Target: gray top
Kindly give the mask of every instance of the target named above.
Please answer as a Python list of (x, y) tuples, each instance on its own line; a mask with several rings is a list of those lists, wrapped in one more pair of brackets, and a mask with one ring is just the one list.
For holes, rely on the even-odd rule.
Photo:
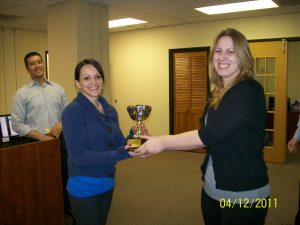
[(299, 143), (300, 141), (300, 116), (299, 114), (299, 118), (296, 131), (295, 132), (294, 137)]
[(261, 199), (266, 198), (270, 196), (271, 190), (270, 185), (268, 184), (260, 188), (253, 190), (237, 192), (229, 191), (218, 189), (216, 187), (216, 183), (214, 175), (214, 172), (212, 164), (212, 159), (210, 155), (206, 170), (204, 182), (204, 189), (207, 194), (208, 195), (212, 198), (218, 201), (225, 200), (231, 202), (229, 203), (243, 204), (246, 202), (256, 202)]
[(20, 136), (24, 136), (32, 130), (35, 130), (43, 134), (47, 133), (46, 129), (52, 128), (56, 123), (61, 121), (61, 117), (63, 109), (68, 103), (66, 94), (63, 87), (51, 81), (47, 81), (41, 86), (36, 82), (30, 79), (24, 86), (17, 91), (13, 99), (12, 114), (12, 126), (13, 130), (19, 134)]

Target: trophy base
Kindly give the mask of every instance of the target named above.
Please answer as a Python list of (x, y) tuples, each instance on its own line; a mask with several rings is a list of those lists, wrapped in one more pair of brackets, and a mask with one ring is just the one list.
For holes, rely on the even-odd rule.
[(132, 151), (136, 149), (142, 145), (146, 140), (147, 139), (137, 138), (130, 138), (132, 139), (127, 139), (127, 145), (128, 145), (132, 146), (128, 149), (128, 151)]

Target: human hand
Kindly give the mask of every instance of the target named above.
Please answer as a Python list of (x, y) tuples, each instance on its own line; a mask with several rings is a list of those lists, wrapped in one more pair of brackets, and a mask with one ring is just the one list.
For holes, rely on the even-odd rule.
[(132, 144), (127, 144), (124, 148), (128, 153), (131, 157), (137, 157), (138, 156), (137, 153), (134, 152), (133, 149), (129, 149), (132, 147)]
[(63, 123), (59, 122), (55, 124), (53, 128), (52, 128), (48, 134), (49, 135), (53, 137), (58, 138), (62, 130), (62, 124)]
[(131, 146), (131, 144), (127, 144), (127, 146), (126, 144), (124, 148), (126, 151), (130, 151), (129, 150)]
[(288, 143), (288, 149), (290, 153), (296, 153), (298, 150), (298, 144), (299, 142), (294, 138), (292, 138)]
[(26, 134), (26, 137), (33, 139), (40, 140), (40, 141), (44, 141), (54, 139), (54, 137), (50, 136), (51, 135), (41, 133), (35, 130), (31, 130), (30, 132)]
[(42, 141), (51, 140), (55, 138), (55, 137), (48, 135), (43, 135), (41, 139), (40, 140)]
[(146, 139), (145, 143), (138, 148), (133, 151), (135, 154), (135, 156), (144, 157), (150, 156), (150, 155), (159, 153), (164, 150), (162, 138), (161, 138), (157, 136), (150, 136), (144, 135), (139, 138)]

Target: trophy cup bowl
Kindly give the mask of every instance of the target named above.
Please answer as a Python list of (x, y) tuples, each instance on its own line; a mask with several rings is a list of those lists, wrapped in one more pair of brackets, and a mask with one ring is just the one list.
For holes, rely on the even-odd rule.
[(127, 144), (130, 144), (131, 146), (129, 150), (132, 150), (137, 148), (146, 140), (142, 140), (139, 136), (147, 134), (145, 130), (143, 130), (142, 123), (143, 120), (147, 119), (152, 109), (152, 107), (148, 105), (136, 104), (138, 105), (131, 105), (127, 107), (127, 110), (132, 120), (135, 120), (137, 123), (135, 127), (133, 127), (133, 134), (134, 132), (133, 138), (127, 140)]

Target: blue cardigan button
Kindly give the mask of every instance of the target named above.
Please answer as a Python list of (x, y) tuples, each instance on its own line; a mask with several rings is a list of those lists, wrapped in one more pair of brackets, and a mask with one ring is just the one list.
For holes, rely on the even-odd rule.
[(112, 148), (113, 146), (113, 144), (109, 143), (111, 144), (107, 144), (107, 148)]

